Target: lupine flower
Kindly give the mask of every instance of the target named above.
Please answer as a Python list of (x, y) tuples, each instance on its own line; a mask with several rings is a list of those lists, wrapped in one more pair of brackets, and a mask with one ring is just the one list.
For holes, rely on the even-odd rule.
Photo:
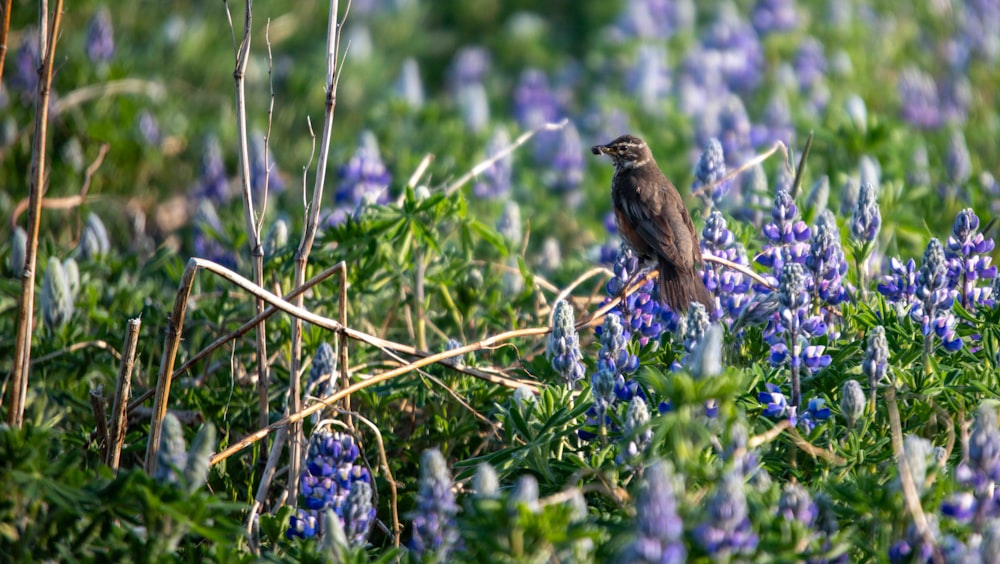
[(916, 186), (929, 186), (931, 182), (929, 163), (929, 158), (926, 146), (922, 142), (915, 147), (911, 159), (911, 163), (908, 169), (906, 180), (908, 184)]
[(183, 434), (183, 429), (180, 422), (175, 415), (168, 412), (162, 422), (162, 426), (159, 449), (157, 453), (157, 464), (153, 479), (162, 484), (179, 484), (185, 466), (187, 462), (187, 449)]
[(693, 378), (702, 379), (716, 376), (722, 372), (722, 357), (723, 331), (721, 326), (713, 323), (703, 334), (688, 356), (688, 365)]
[[(367, 493), (371, 492), (370, 488), (371, 478), (368, 469), (359, 462), (360, 450), (351, 436), (321, 428), (311, 434), (305, 461), (305, 468), (301, 476), (301, 496), (305, 511), (301, 510), (291, 517), (290, 527), (285, 535), (289, 537), (309, 538), (309, 534), (324, 536), (323, 526), (316, 527), (317, 520), (329, 509), (335, 513), (343, 526), (347, 516), (345, 511), (350, 510), (352, 520), (349, 528), (353, 533), (352, 542), (363, 544), (365, 534), (374, 520), (374, 513), (369, 496), (366, 508), (364, 497), (367, 492), (363, 488), (355, 491), (354, 482), (365, 482), (369, 487)], [(353, 491), (355, 497), (349, 507), (347, 500)]]
[(742, 163), (754, 145), (753, 127), (749, 115), (741, 98), (735, 95), (728, 95), (723, 100), (715, 116), (717, 122), (714, 128), (709, 125), (704, 126), (698, 136), (699, 143), (706, 148), (711, 142), (711, 138), (717, 137), (719, 141), (727, 163), (736, 166)]
[(96, 260), (108, 254), (111, 246), (107, 231), (99, 216), (92, 212), (87, 215), (86, 222), (82, 231), (76, 253), (82, 260)]
[(921, 325), (924, 337), (929, 340), (933, 335), (937, 335), (946, 349), (950, 351), (958, 350), (962, 345), (962, 340), (954, 332), (955, 320), (951, 310), (953, 302), (952, 292), (949, 288), (948, 269), (943, 247), (938, 239), (932, 238), (928, 244), (917, 277), (915, 294), (916, 300), (910, 312), (912, 319)]
[(265, 237), (264, 244), (264, 251), (269, 257), (273, 257), (278, 251), (288, 245), (289, 239), (289, 230), (288, 223), (285, 218), (279, 216), (271, 225)]
[(723, 4), (717, 12), (715, 21), (711, 23), (701, 36), (704, 53), (701, 57), (701, 65), (706, 73), (717, 73), (729, 88), (736, 91), (750, 91), (761, 81), (763, 63), (763, 50), (756, 32), (731, 5)]
[(779, 316), (771, 321), (765, 331), (765, 337), (771, 345), (771, 362), (774, 367), (788, 362), (790, 370), (792, 385), (792, 405), (799, 405), (800, 396), (798, 386), (800, 368), (805, 368), (808, 374), (830, 364), (832, 358), (824, 353), (824, 347), (819, 345), (810, 345), (808, 339), (822, 336), (827, 330), (821, 316), (811, 316), (809, 311), (810, 301), (809, 295), (806, 291), (806, 279), (804, 267), (797, 263), (791, 262), (784, 265), (779, 281), (778, 298), (780, 306)]
[(11, 77), (9, 83), (12, 90), (20, 92), (24, 100), (33, 100), (37, 90), (38, 76), (37, 69), (40, 63), (40, 57), (38, 48), (37, 29), (28, 27), (24, 32), (20, 45), (14, 57), (15, 71)]
[(521, 246), (522, 240), (522, 225), (519, 205), (514, 200), (508, 200), (504, 205), (501, 215), (498, 219), (497, 230), (504, 238), (507, 243), (509, 248), (516, 250)]
[(878, 291), (883, 295), (902, 312), (909, 312), (911, 306), (916, 300), (917, 269), (914, 259), (910, 258), (906, 264), (902, 263), (897, 257), (891, 257), (889, 264), (889, 274), (884, 277), (882, 282), (878, 284)]
[(646, 112), (652, 114), (661, 113), (662, 103), (670, 92), (671, 82), (666, 50), (661, 46), (649, 44), (639, 46), (635, 65), (630, 69), (626, 78), (626, 89), (633, 98), (637, 99), (641, 108)]
[(742, 473), (735, 471), (731, 471), (725, 475), (716, 491), (709, 500), (707, 506), (707, 520), (695, 529), (694, 534), (697, 541), (711, 558), (724, 558), (734, 554), (750, 554), (757, 548), (758, 538), (752, 530), (744, 488)]
[(962, 305), (967, 308), (982, 304), (990, 297), (991, 289), (976, 286), (978, 280), (991, 280), (997, 277), (997, 267), (992, 265), (989, 253), (995, 248), (992, 237), (987, 238), (979, 230), (979, 219), (972, 209), (968, 208), (960, 212), (956, 218), (952, 233), (948, 239), (945, 253), (949, 263), (949, 277), (952, 287), (956, 289)]
[[(510, 192), (513, 160), (513, 156), (509, 154), (497, 160), (482, 172), (473, 188), (473, 194), (480, 198), (496, 199), (504, 197)], [(493, 133), (486, 145), (486, 159), (493, 158), (510, 145), (510, 137), (505, 127), (498, 127)]]
[(420, 74), (419, 62), (412, 57), (407, 57), (404, 61), (398, 77), (395, 84), (395, 91), (396, 97), (412, 109), (418, 109), (422, 107), (424, 102), (424, 89)]
[(903, 442), (903, 451), (904, 455), (910, 475), (918, 492), (922, 492), (927, 477), (928, 463), (933, 451), (931, 441), (915, 435), (905, 435)]
[(534, 513), (539, 510), (539, 488), (537, 480), (532, 474), (522, 474), (517, 480), (508, 498), (507, 503), (508, 507), (512, 512), (516, 512), (522, 506)]
[(339, 184), (335, 194), (335, 201), (338, 206), (353, 209), (362, 207), (372, 204), (383, 204), (389, 201), (388, 187), (391, 181), (391, 177), (380, 156), (376, 137), (371, 132), (365, 131), (361, 137), (361, 142), (349, 162), (341, 166), (338, 172)]
[(637, 458), (647, 450), (653, 440), (653, 430), (647, 427), (650, 419), (647, 403), (640, 395), (636, 394), (629, 401), (623, 428), (623, 443), (618, 460), (621, 464)]
[(110, 10), (105, 6), (101, 6), (95, 13), (88, 25), (86, 47), (87, 56), (92, 63), (103, 63), (108, 61), (113, 57), (115, 50), (115, 43)]
[(793, 425), (797, 424), (796, 408), (790, 405), (785, 395), (781, 392), (781, 388), (777, 385), (772, 383), (765, 383), (766, 391), (758, 393), (758, 400), (763, 406), (763, 415), (770, 418), (782, 418), (787, 416)]
[(806, 196), (805, 207), (811, 214), (812, 218), (819, 218), (827, 208), (829, 202), (830, 190), (830, 184), (828, 175), (823, 175), (813, 183), (809, 191)]
[(137, 128), (143, 142), (148, 145), (155, 147), (160, 145), (162, 134), (157, 120), (154, 114), (147, 110), (143, 110), (138, 115), (136, 120)]
[(584, 162), (584, 152), (579, 133), (571, 121), (562, 130), (558, 145), (551, 162), (553, 173), (548, 182), (550, 188), (561, 193), (572, 193), (578, 189), (583, 180)]
[(371, 526), (374, 522), (376, 511), (372, 504), (373, 491), (370, 483), (362, 480), (356, 480), (351, 483), (349, 492), (343, 503), (343, 519), (344, 531), (351, 546), (364, 546)]
[(677, 512), (677, 507), (675, 479), (667, 463), (660, 461), (648, 467), (643, 475), (644, 479), (636, 501), (637, 516), (636, 537), (626, 549), (624, 557), (626, 562), (657, 564), (679, 564), (686, 561), (686, 549), (683, 542), (684, 525)]
[(481, 462), (477, 467), (472, 483), (472, 487), (475, 497), (483, 499), (491, 499), (497, 497), (499, 489), (499, 479), (495, 469), (487, 462)]
[(800, 92), (805, 93), (812, 89), (814, 85), (824, 77), (827, 71), (827, 63), (823, 48), (823, 44), (816, 38), (809, 36), (800, 43), (793, 62), (796, 77), (799, 83)]
[(808, 241), (811, 235), (811, 231), (808, 225), (798, 217), (798, 211), (790, 192), (790, 186), (780, 182), (777, 184), (774, 204), (772, 210), (772, 221), (766, 224), (762, 230), (767, 242), (763, 251), (756, 259), (759, 264), (771, 268), (772, 272), (780, 273), (786, 261), (786, 255), (792, 262), (801, 263), (805, 262), (808, 249)]
[(860, 384), (855, 380), (851, 379), (844, 382), (841, 388), (841, 400), (840, 407), (842, 415), (846, 420), (849, 427), (853, 427), (855, 422), (860, 418), (865, 408), (866, 399)]
[(12, 273), (15, 277), (20, 278), (23, 273), (26, 252), (27, 240), (27, 234), (25, 230), (19, 226), (16, 226), (11, 239), (12, 243), (11, 254), (9, 258), (9, 266)]
[(537, 69), (528, 69), (523, 71), (514, 92), (514, 116), (522, 128), (529, 129), (554, 121), (559, 117), (560, 112), (558, 100), (550, 88), (548, 79), (544, 73)]
[[(888, 558), (891, 564), (900, 564), (914, 562), (933, 562), (934, 547), (926, 543), (916, 526), (911, 523), (907, 528), (907, 532), (905, 538), (892, 545), (888, 551)], [(940, 538), (940, 533), (935, 514), (928, 514), (927, 516), (932, 538)]]
[(249, 138), (250, 168), (250, 184), (254, 194), (258, 198), (263, 198), (265, 185), (269, 194), (279, 193), (285, 189), (285, 181), (278, 169), (274, 156), (273, 148), (269, 146), (263, 134), (259, 131), (254, 131)]
[(625, 4), (621, 13), (615, 25), (616, 30), (625, 38), (656, 39), (667, 39), (671, 37), (676, 29), (686, 28), (681, 22), (684, 16), (683, 9), (679, 9), (678, 5), (684, 2), (668, 2), (661, 0), (628, 0)]
[(756, 31), (763, 36), (772, 33), (786, 32), (796, 29), (800, 23), (800, 19), (797, 13), (794, 0), (758, 0), (754, 6), (750, 18)]
[(537, 261), (538, 268), (544, 273), (549, 274), (556, 272), (562, 264), (562, 252), (560, 242), (554, 236), (547, 236), (543, 242)]
[(421, 464), (419, 486), (413, 518), (413, 535), (409, 546), (417, 558), (421, 558), (431, 553), (440, 561), (447, 561), (450, 552), (459, 540), (455, 519), (458, 509), (452, 490), (452, 479), (444, 458), (438, 449), (425, 450), (421, 457)]
[(856, 94), (852, 94), (844, 101), (844, 110), (854, 128), (861, 132), (866, 132), (868, 123), (868, 114), (866, 105), (864, 99), (860, 96)]
[(573, 388), (584, 375), (584, 368), (582, 362), (582, 354), (579, 347), (579, 338), (575, 328), (575, 316), (571, 305), (563, 299), (556, 303), (553, 319), (552, 332), (548, 335), (547, 354), (555, 371), (562, 377), (563, 381), (568, 387)]
[(877, 189), (881, 184), (881, 165), (876, 158), (864, 153), (860, 158), (858, 168), (858, 174), (860, 181), (860, 185), (863, 190), (864, 184), (872, 184), (876, 189), (876, 197), (877, 195)]
[(689, 356), (697, 347), (704, 337), (711, 324), (711, 321), (703, 304), (692, 302), (689, 308), (688, 314), (685, 321), (683, 335), (683, 346)]
[(990, 559), (1000, 555), (1000, 518), (993, 517), (984, 526), (980, 548), (980, 555), (984, 563), (989, 564), (995, 564)]
[[(720, 315), (727, 315), (731, 319), (738, 317), (749, 300), (750, 281), (743, 273), (706, 261), (703, 266), (702, 277), (707, 289), (715, 296), (718, 305), (717, 310)], [(725, 259), (736, 264), (749, 267), (749, 260), (741, 243), (735, 241), (735, 236), (728, 228), (726, 220), (718, 210), (713, 210), (708, 217), (702, 230), (700, 243), (703, 256), (713, 256)]]
[(621, 315), (616, 311), (612, 311), (606, 314), (600, 333), (601, 348), (598, 354), (598, 368), (609, 370), (616, 380), (624, 384), (624, 375), (634, 372), (638, 367), (638, 357), (629, 353), (627, 347), (628, 335), (622, 323)]
[(1000, 480), (1000, 430), (998, 426), (997, 404), (990, 402), (985, 402), (977, 411), (969, 441), (969, 462), (972, 469), (977, 472), (981, 472), (986, 478), (995, 482)]
[(199, 200), (205, 199), (210, 200), (212, 204), (219, 204), (228, 200), (230, 196), (229, 183), (221, 146), (216, 136), (210, 135), (205, 139), (201, 162), (201, 172), (198, 183), (195, 187), (193, 196)]
[(74, 298), (69, 279), (61, 261), (55, 257), (50, 257), (43, 280), (39, 300), (43, 319), (47, 327), (54, 329), (61, 327), (72, 318), (74, 311)]
[(157, 466), (153, 478), (161, 484), (183, 486), (188, 493), (192, 493), (206, 483), (209, 470), (209, 462), (215, 443), (215, 428), (210, 422), (200, 428), (188, 451), (181, 424), (174, 414), (168, 413), (163, 420), (160, 447), (157, 456)]
[(490, 125), (490, 113), (488, 97), (485, 88), (481, 83), (476, 82), (463, 85), (457, 95), (457, 101), (463, 121), (467, 129), (477, 133), (485, 130)]
[(224, 236), (224, 229), (221, 221), (211, 200), (203, 198), (199, 203), (193, 221), (193, 240), (194, 254), (199, 257), (216, 262), (223, 266), (232, 269), (236, 269), (236, 257), (229, 248), (230, 246), (220, 241)]
[(848, 298), (847, 292), (843, 285), (843, 279), (847, 272), (848, 266), (841, 244), (840, 235), (833, 213), (828, 210), (824, 210), (820, 217), (810, 240), (808, 253), (805, 262), (811, 276), (808, 281), (814, 299), (822, 301), (832, 306), (836, 306)]
[(616, 385), (616, 380), (614, 372), (610, 369), (605, 367), (597, 369), (591, 378), (591, 390), (595, 405), (599, 416), (607, 411), (608, 407), (613, 403), (616, 397), (615, 391)]
[(448, 81), (453, 95), (464, 85), (472, 83), (481, 83), (489, 74), (491, 66), (490, 52), (485, 48), (477, 46), (462, 47), (456, 54), (448, 70)]
[(854, 240), (864, 244), (871, 244), (877, 236), (881, 223), (881, 217), (877, 197), (877, 188), (875, 184), (861, 184), (858, 201), (850, 222), (851, 233)]
[(907, 67), (899, 74), (898, 91), (901, 102), (902, 114), (903, 119), (916, 128), (931, 129), (939, 127), (943, 121), (940, 110), (940, 104), (937, 86), (932, 77), (915, 67)]
[(874, 408), (875, 391), (887, 374), (889, 353), (884, 327), (876, 326), (869, 333), (864, 359), (862, 363), (862, 372), (868, 379), (869, 386), (871, 390), (871, 409)]
[(707, 189), (710, 201), (717, 205), (729, 189), (729, 181), (718, 183), (727, 174), (722, 145), (716, 138), (711, 138), (705, 147), (695, 169), (695, 175), (696, 181), (691, 190)]
[[(665, 330), (672, 330), (676, 325), (676, 314), (669, 312), (664, 320), (664, 311), (655, 296), (655, 284), (648, 280), (641, 288), (627, 297), (625, 307), (618, 306), (611, 310), (620, 313), (624, 310), (628, 315), (622, 319), (628, 341), (634, 333), (638, 338), (641, 346), (645, 346), (650, 340), (657, 341)], [(616, 297), (621, 295), (626, 285), (637, 280), (634, 276), (639, 272), (639, 259), (629, 247), (622, 245), (613, 267), (614, 276), (606, 285), (606, 291), (609, 297)]]
[(787, 521), (796, 521), (808, 528), (812, 526), (816, 519), (818, 512), (817, 506), (813, 501), (808, 491), (803, 487), (796, 483), (788, 483), (784, 486), (778, 505), (778, 514)]
[(807, 433), (811, 433), (815, 426), (831, 417), (832, 413), (831, 409), (825, 405), (825, 400), (821, 398), (811, 398), (808, 402), (805, 410), (802, 411), (798, 418), (797, 425)]
[(945, 166), (949, 182), (952, 190), (968, 182), (972, 172), (971, 158), (966, 143), (964, 135), (961, 131), (956, 129), (952, 132), (946, 152), (945, 157)]
[(331, 345), (327, 342), (323, 342), (318, 347), (312, 361), (306, 392), (307, 395), (313, 395), (321, 398), (327, 396), (335, 386), (334, 378), (337, 364), (335, 351)]

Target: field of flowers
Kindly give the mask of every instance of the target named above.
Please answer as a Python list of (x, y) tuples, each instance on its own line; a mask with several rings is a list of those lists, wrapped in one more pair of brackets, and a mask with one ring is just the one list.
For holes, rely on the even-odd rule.
[[(1000, 186), (1000, 4), (994, 0), (712, 0), (474, 0), (257, 1), (239, 2), (28, 3), (5, 1), (9, 25), (0, 92), (0, 386), (0, 561), (585, 562), (1000, 562), (1000, 278), (992, 261)], [(619, 238), (611, 210), (612, 163), (588, 149), (627, 132), (643, 137), (691, 210), (705, 260), (699, 273), (718, 306), (675, 311), (660, 303), (656, 277)]]

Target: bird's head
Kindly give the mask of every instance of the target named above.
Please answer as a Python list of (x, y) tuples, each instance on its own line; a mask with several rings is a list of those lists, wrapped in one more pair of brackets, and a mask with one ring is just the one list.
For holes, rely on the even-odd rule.
[(616, 168), (637, 168), (653, 161), (650, 149), (642, 139), (632, 135), (627, 134), (619, 137), (605, 145), (596, 145), (592, 147), (592, 153), (596, 155), (604, 154), (610, 156)]

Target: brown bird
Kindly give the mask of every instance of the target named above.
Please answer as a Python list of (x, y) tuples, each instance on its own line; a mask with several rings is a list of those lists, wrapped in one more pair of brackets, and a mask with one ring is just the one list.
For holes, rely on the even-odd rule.
[(698, 237), (691, 218), (679, 193), (658, 167), (647, 144), (637, 137), (626, 134), (605, 145), (592, 146), (594, 155), (607, 154), (616, 166), (612, 182), (612, 194), (617, 226), (626, 243), (644, 260), (655, 260), (658, 268), (661, 300), (677, 313), (686, 314), (692, 301), (703, 304), (710, 314), (715, 311), (715, 302), (698, 273), (697, 266), (702, 260)]

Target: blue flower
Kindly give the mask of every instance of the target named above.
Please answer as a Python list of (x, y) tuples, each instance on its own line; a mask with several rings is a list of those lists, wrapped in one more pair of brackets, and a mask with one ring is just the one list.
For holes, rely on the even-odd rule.
[(987, 237), (979, 231), (979, 219), (970, 207), (961, 211), (956, 218), (953, 230), (947, 241), (945, 254), (948, 260), (950, 286), (956, 290), (963, 307), (968, 308), (984, 304), (995, 297), (990, 295), (990, 289), (977, 286), (977, 280), (994, 280), (997, 275), (997, 267), (991, 264), (990, 252), (994, 249), (993, 237)]
[(686, 549), (683, 542), (684, 524), (677, 512), (677, 502), (673, 475), (667, 463), (662, 461), (651, 465), (645, 470), (643, 482), (636, 503), (637, 520), (636, 525), (636, 537), (626, 549), (625, 558), (626, 562), (656, 564), (679, 564), (686, 561)]
[(704, 188), (708, 190), (708, 198), (717, 205), (728, 191), (729, 181), (720, 182), (726, 175), (726, 165), (722, 146), (718, 139), (712, 138), (707, 143), (695, 169), (696, 181), (692, 189), (696, 190)]
[(562, 377), (564, 383), (571, 388), (575, 387), (576, 383), (584, 377), (583, 357), (579, 345), (579, 339), (575, 326), (575, 316), (571, 305), (563, 299), (556, 303), (553, 318), (552, 330), (548, 337), (547, 348), (547, 355), (551, 362), (554, 370)]
[(452, 489), (452, 479), (443, 456), (437, 449), (425, 450), (422, 456), (416, 506), (413, 513), (413, 535), (409, 546), (418, 559), (432, 552), (439, 561), (447, 561), (449, 553), (459, 541), (455, 520), (458, 509)]
[[(489, 199), (496, 199), (504, 197), (510, 192), (511, 184), (513, 159), (512, 155), (508, 154), (502, 158), (498, 159), (481, 173), (473, 188), (473, 194), (479, 197)], [(506, 128), (498, 127), (491, 136), (486, 147), (486, 158), (490, 159), (499, 154), (510, 145), (510, 138)]]
[(716, 558), (736, 554), (752, 554), (757, 547), (758, 537), (752, 530), (745, 493), (742, 473), (736, 469), (726, 474), (714, 495), (708, 500), (706, 521), (697, 527), (694, 533), (695, 539), (710, 556)]
[(87, 31), (86, 51), (89, 59), (92, 63), (103, 63), (108, 61), (113, 57), (115, 50), (113, 27), (110, 10), (105, 6), (101, 6), (90, 20)]

